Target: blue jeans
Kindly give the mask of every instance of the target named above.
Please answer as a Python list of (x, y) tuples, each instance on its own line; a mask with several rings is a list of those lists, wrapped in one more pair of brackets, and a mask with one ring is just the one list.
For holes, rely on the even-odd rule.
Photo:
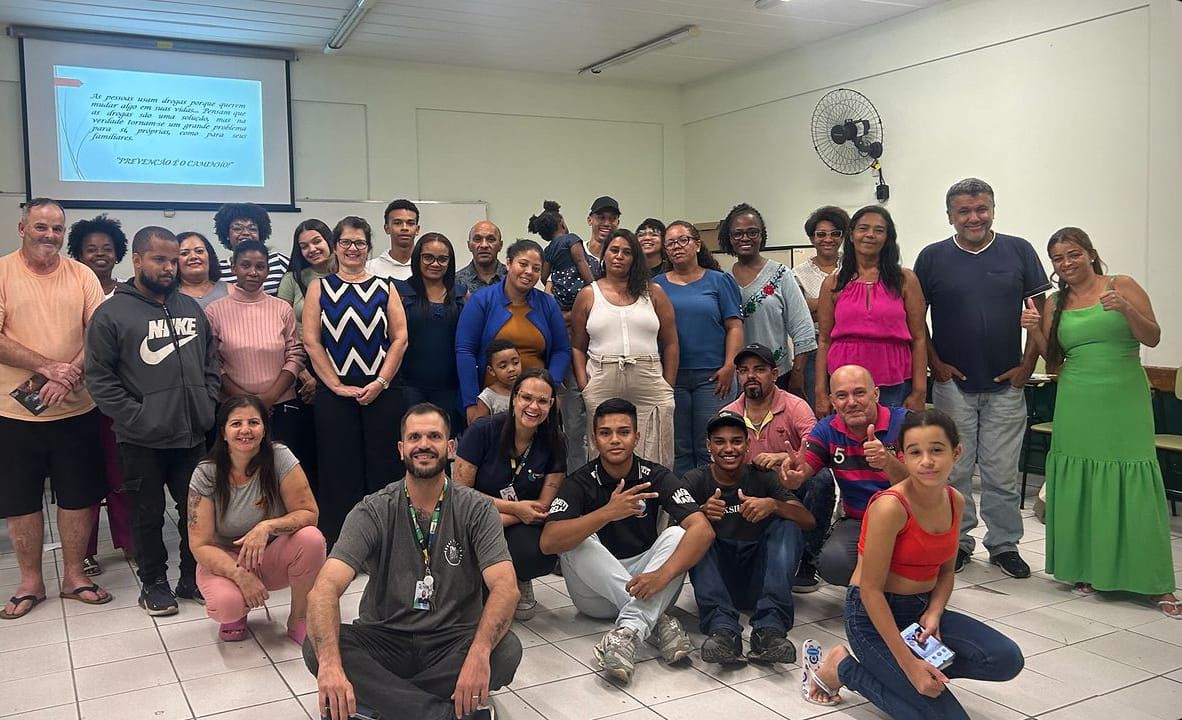
[(910, 379), (898, 384), (889, 386), (879, 386), (879, 404), (888, 407), (902, 407), (904, 402), (911, 392), (913, 385)]
[(699, 612), (701, 633), (708, 635), (715, 630), (727, 630), (740, 635), (739, 609), (753, 609), (751, 624), (752, 628), (769, 627), (779, 634), (793, 628), (794, 616), (792, 592), (793, 577), (801, 556), (803, 537), (800, 527), (794, 522), (775, 516), (768, 521), (759, 541), (744, 541), (716, 538), (696, 566), (689, 571)]
[(817, 350), (813, 350), (806, 353), (807, 358), (803, 370), (805, 399), (810, 407), (815, 409), (816, 405), (815, 390), (816, 358)]
[(806, 481), (795, 491), (804, 506), (813, 515), (817, 526), (812, 530), (804, 533), (804, 546), (801, 561), (811, 566), (815, 570), (818, 565), (820, 554), (830, 528), (836, 500), (836, 487), (832, 472), (826, 467)]
[[(948, 688), (937, 697), (930, 698), (919, 693), (899, 665), (871, 620), (862, 602), (859, 586), (850, 586), (847, 591), (844, 617), (847, 637), (854, 656), (845, 657), (838, 666), (838, 675), (844, 686), (856, 691), (895, 720), (968, 720), (969, 716)], [(945, 610), (940, 621), (940, 640), (957, 655), (951, 665), (942, 672), (948, 677), (1000, 682), (1012, 679), (1023, 669), (1024, 661), (1020, 648), (1009, 638), (981, 622), (950, 610)], [(886, 593), (887, 601), (900, 631), (919, 619), (927, 605), (927, 595), (903, 595)]]
[(711, 462), (706, 447), (706, 425), (721, 409), (726, 401), (715, 396), (715, 383), (709, 379), (717, 370), (679, 370), (674, 387), (674, 472), (679, 478), (692, 469)]
[(954, 380), (935, 383), (933, 390), (933, 403), (955, 420), (964, 454), (954, 466), (949, 483), (965, 497), (965, 505), (961, 520), (959, 548), (971, 553), (975, 548), (975, 538), (967, 533), (978, 525), (978, 509), (972, 493), (972, 478), (974, 466), (979, 469), (981, 478), (980, 517), (988, 528), (982, 542), (992, 556), (1016, 550), (1024, 531), (1019, 504), (1019, 457), (1026, 424), (1027, 410), (1024, 390), (1006, 384), (996, 392), (964, 393)]

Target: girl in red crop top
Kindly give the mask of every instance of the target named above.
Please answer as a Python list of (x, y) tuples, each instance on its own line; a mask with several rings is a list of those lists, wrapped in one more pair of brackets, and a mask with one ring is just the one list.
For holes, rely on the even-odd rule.
[[(963, 497), (948, 485), (948, 478), (961, 452), (956, 425), (945, 413), (934, 409), (909, 414), (900, 430), (900, 444), (910, 477), (871, 498), (862, 526), (858, 561), (847, 594), (844, 627), (853, 652), (840, 646), (823, 655), (819, 645), (809, 639), (804, 645), (802, 696), (813, 704), (833, 705), (840, 701), (838, 691), (843, 685), (857, 691), (893, 718), (969, 718), (945, 685), (951, 677), (999, 681), (1011, 679), (1023, 668), (1022, 652), (1013, 641), (977, 620), (945, 608), (952, 591)], [(920, 643), (935, 636), (957, 655), (943, 673), (911, 652), (900, 632), (913, 623), (921, 625)]]

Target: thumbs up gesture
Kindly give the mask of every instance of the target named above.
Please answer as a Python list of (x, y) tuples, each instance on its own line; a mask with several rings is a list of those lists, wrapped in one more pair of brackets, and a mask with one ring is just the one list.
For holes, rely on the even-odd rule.
[(805, 458), (805, 444), (803, 440), (800, 447), (797, 451), (790, 451), (779, 468), (782, 484), (789, 489), (796, 490), (814, 473)]
[(721, 490), (716, 488), (712, 496), (707, 499), (701, 506), (701, 510), (711, 522), (717, 522), (722, 519), (726, 507), (725, 503), (721, 498)]
[(1021, 327), (1032, 332), (1041, 331), (1042, 317), (1031, 298), (1027, 298), (1021, 314), (1020, 321)]
[(740, 488), (738, 495), (741, 502), (740, 513), (748, 522), (759, 523), (773, 513), (775, 509), (775, 500), (772, 498), (748, 498)]
[(866, 429), (867, 438), (863, 445), (864, 455), (868, 463), (873, 469), (880, 470), (884, 470), (889, 456), (885, 445), (877, 438), (874, 424), (869, 424)]

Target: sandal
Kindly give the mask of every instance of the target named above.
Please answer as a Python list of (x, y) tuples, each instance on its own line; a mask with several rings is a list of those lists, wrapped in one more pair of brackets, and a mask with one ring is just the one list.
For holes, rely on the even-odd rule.
[(101, 574), (103, 570), (101, 565), (94, 556), (83, 557), (82, 564), (83, 574), (87, 576), (96, 576)]
[[(803, 653), (801, 694), (804, 700), (811, 704), (829, 707), (838, 705), (841, 701), (839, 693), (832, 691), (818, 676), (817, 671), (822, 663), (823, 655), (820, 644), (812, 639), (807, 639), (802, 646)], [(812, 698), (814, 689), (819, 690), (826, 696), (820, 700)]]
[[(9, 600), (17, 609), (15, 613), (10, 613), (0, 608), (0, 619), (9, 620), (14, 620), (23, 617), (39, 604), (46, 600), (46, 596), (24, 595), (22, 596), (13, 596)], [(30, 602), (29, 606), (22, 612), (19, 609), (20, 605), (26, 602)]]
[[(1157, 601), (1156, 605), (1165, 617), (1174, 620), (1182, 620), (1182, 601), (1168, 601), (1165, 600), (1161, 601)], [(1173, 608), (1176, 612), (1173, 614), (1167, 612), (1167, 608)]]
[(1073, 594), (1078, 596), (1085, 597), (1093, 596), (1096, 592), (1095, 588), (1091, 584), (1080, 582), (1074, 584), (1072, 591)]
[[(90, 605), (100, 605), (109, 603), (114, 597), (95, 584), (77, 587), (72, 590), (60, 592), (61, 599), (74, 600)], [(81, 595), (85, 592), (91, 592), (99, 597), (96, 599), (87, 599)]]
[(243, 640), (247, 637), (248, 629), (246, 617), (244, 617), (239, 620), (232, 623), (221, 624), (218, 633), (219, 639), (225, 642), (238, 642)]

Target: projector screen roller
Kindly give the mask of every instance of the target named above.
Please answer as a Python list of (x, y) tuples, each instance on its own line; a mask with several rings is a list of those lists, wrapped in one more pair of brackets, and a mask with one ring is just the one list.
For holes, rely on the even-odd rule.
[(24, 38), (21, 45), (27, 137), (28, 196), (50, 196), (74, 206), (204, 209), (226, 202), (255, 202), (278, 210), (293, 206), (289, 121), (287, 62), (279, 60), (101, 46)]

